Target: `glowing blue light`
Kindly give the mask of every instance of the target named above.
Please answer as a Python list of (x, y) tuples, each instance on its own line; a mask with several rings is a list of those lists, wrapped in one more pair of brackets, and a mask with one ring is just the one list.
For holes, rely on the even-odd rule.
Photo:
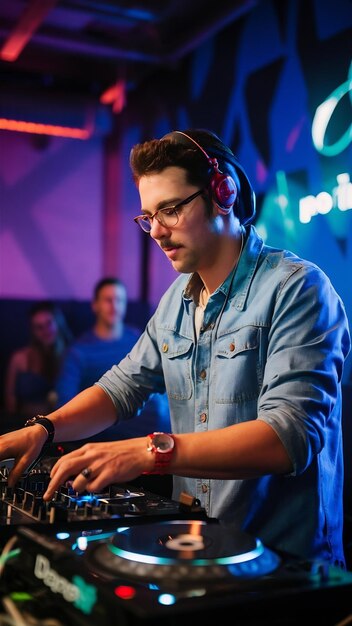
[(277, 196), (277, 202), (281, 209), (283, 209), (287, 208), (288, 204), (288, 197), (283, 194), (279, 194), (281, 195)]
[[(209, 566), (215, 563), (221, 565), (229, 565), (237, 563), (243, 563), (243, 562), (255, 559), (262, 555), (264, 551), (264, 547), (261, 541), (257, 538), (256, 543), (256, 547), (246, 553), (242, 553), (238, 555), (233, 555), (225, 557), (220, 557), (213, 559), (195, 559), (191, 562), (195, 565)], [(114, 553), (128, 560), (150, 564), (172, 564), (176, 561), (172, 558), (164, 557), (159, 557), (145, 554), (141, 554), (123, 549), (109, 544), (108, 549)]]
[[(109, 538), (113, 533), (114, 532), (110, 532), (106, 533), (98, 533), (90, 535), (86, 535), (85, 538), (87, 542), (88, 543), (94, 541), (105, 539)], [(80, 537), (78, 537), (75, 543), (72, 544), (71, 549), (73, 551), (80, 549), (79, 543), (80, 539)]]
[(79, 536), (77, 540), (77, 545), (79, 550), (84, 551), (86, 550), (88, 545), (88, 541), (86, 536)]
[(310, 222), (311, 218), (319, 214), (325, 215), (329, 213), (334, 207), (342, 211), (352, 210), (352, 186), (348, 172), (337, 174), (336, 180), (337, 178), (338, 185), (334, 187), (331, 194), (325, 191), (321, 191), (315, 196), (311, 194), (300, 199), (299, 202), (299, 216), (300, 222), (306, 224)]
[(158, 598), (158, 602), (163, 605), (168, 606), (169, 606), (176, 603), (176, 598), (174, 595), (165, 593), (163, 594), (161, 594)]
[(352, 140), (352, 125), (351, 123), (341, 137), (333, 144), (328, 145), (325, 141), (328, 126), (339, 102), (345, 95), (352, 91), (352, 81), (351, 77), (352, 71), (352, 63), (349, 70), (349, 76), (347, 80), (339, 86), (317, 107), (313, 121), (311, 130), (313, 143), (317, 151), (327, 156), (335, 156), (344, 150)]
[(93, 504), (97, 503), (97, 497), (93, 494), (85, 494), (87, 495), (83, 495), (76, 498), (76, 502), (78, 506), (86, 502)]
[(56, 538), (59, 540), (69, 539), (68, 538), (70, 537), (70, 533), (66, 532), (60, 532), (56, 534)]
[(261, 576), (269, 573), (276, 569), (280, 563), (280, 558), (274, 553), (267, 549), (258, 559), (229, 565), (229, 570), (232, 575), (243, 579)]

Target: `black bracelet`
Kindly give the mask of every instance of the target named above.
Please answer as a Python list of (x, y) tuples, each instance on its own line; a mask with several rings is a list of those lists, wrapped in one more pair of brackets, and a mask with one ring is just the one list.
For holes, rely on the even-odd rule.
[(55, 433), (55, 427), (52, 421), (44, 416), (38, 415), (34, 417), (27, 420), (24, 425), (25, 427), (32, 426), (38, 424), (42, 426), (47, 432), (48, 436), (46, 444), (50, 444), (53, 441)]

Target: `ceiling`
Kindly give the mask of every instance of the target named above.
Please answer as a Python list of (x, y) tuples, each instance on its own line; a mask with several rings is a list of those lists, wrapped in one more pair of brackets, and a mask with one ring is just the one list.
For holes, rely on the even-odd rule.
[(51, 90), (65, 94), (78, 94), (111, 105), (116, 113), (122, 109), (126, 100), (126, 94), (153, 73), (162, 68), (176, 67), (185, 55), (256, 6), (260, 0), (43, 0), (0, 0), (0, 98), (9, 93), (27, 92), (46, 93)]

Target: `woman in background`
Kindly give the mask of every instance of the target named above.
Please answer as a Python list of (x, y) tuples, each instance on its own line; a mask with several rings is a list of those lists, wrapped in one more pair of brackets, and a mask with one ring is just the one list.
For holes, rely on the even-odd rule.
[(10, 358), (5, 379), (5, 411), (15, 416), (31, 417), (37, 414), (44, 414), (53, 409), (56, 403), (55, 383), (66, 347), (71, 343), (72, 336), (62, 312), (52, 301), (42, 301), (34, 303), (29, 312), (30, 334), (30, 340), (28, 345), (15, 351)]

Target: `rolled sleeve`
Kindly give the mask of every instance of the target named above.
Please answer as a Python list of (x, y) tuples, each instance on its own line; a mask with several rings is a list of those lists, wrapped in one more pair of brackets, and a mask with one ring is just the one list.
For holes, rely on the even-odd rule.
[(350, 349), (350, 340), (345, 312), (342, 302), (334, 290), (328, 278), (314, 265), (296, 268), (282, 284), (276, 304), (269, 335), (268, 352), (263, 385), (258, 404), (258, 418), (271, 425), (284, 445), (291, 459), (294, 468), (293, 475), (302, 473), (324, 446), (330, 429), (329, 420), (339, 419), (340, 407), (335, 407), (339, 393), (338, 389), (342, 376), (344, 360)]

